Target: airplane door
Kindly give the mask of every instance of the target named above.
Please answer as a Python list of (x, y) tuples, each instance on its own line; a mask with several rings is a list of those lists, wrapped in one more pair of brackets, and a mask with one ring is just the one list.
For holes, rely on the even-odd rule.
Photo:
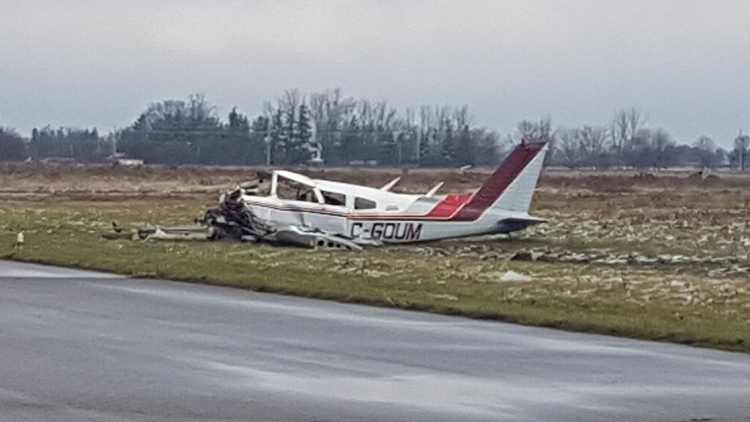
[(329, 233), (347, 235), (347, 210), (346, 195), (341, 193), (326, 191), (318, 191), (320, 203), (314, 205), (312, 212), (306, 215), (309, 226), (316, 227)]
[(311, 212), (305, 215), (305, 221), (309, 227), (315, 227), (332, 234), (338, 234), (347, 235), (347, 227), (346, 208), (343, 206), (337, 206), (325, 204), (318, 204), (312, 207)]

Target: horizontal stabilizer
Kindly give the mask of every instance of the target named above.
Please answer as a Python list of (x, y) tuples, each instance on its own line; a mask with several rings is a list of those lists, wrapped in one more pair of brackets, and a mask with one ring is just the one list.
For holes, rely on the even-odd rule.
[(501, 233), (509, 233), (517, 231), (522, 230), (531, 226), (546, 222), (545, 219), (538, 218), (530, 216), (525, 216), (523, 217), (518, 217), (504, 218), (498, 222), (499, 227), (498, 232)]

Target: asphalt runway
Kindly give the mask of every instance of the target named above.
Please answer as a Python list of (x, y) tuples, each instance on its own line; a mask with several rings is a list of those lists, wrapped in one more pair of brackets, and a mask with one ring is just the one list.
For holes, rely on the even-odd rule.
[(456, 318), (262, 294), (231, 289), (162, 281), (130, 279), (103, 274), (0, 261), (0, 421), (162, 421), (464, 421), (750, 421), (750, 355)]

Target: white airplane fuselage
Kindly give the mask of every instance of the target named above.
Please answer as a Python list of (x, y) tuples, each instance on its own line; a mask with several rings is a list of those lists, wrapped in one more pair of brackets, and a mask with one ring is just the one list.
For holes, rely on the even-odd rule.
[(381, 241), (385, 243), (408, 243), (487, 234), (508, 233), (528, 227), (520, 221), (527, 220), (531, 223), (543, 221), (526, 214), (496, 210), (488, 210), (478, 221), (464, 221), (434, 220), (426, 218), (403, 216), (388, 214), (365, 216), (332, 210), (328, 207), (303, 204), (291, 204), (287, 201), (268, 201), (263, 198), (245, 198), (245, 203), (253, 213), (277, 227), (296, 226), (315, 228), (325, 232), (355, 239)]
[[(442, 196), (399, 194), (387, 190), (329, 181), (309, 179), (305, 176), (283, 171), (274, 172), (270, 196), (242, 195), (242, 202), (257, 217), (277, 227), (302, 227), (357, 240), (390, 243), (408, 243), (487, 234), (510, 233), (543, 221), (527, 214), (542, 166), (547, 146), (539, 144), (523, 144), (518, 146), (475, 194)], [(306, 198), (282, 199), (277, 192), (279, 181), (286, 179), (299, 184), (309, 191)]]

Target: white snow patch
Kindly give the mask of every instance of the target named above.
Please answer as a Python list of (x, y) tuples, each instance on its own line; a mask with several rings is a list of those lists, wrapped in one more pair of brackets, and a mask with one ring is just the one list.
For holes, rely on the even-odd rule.
[(532, 277), (510, 270), (509, 270), (500, 277), (500, 281), (507, 282), (525, 282), (532, 281)]

